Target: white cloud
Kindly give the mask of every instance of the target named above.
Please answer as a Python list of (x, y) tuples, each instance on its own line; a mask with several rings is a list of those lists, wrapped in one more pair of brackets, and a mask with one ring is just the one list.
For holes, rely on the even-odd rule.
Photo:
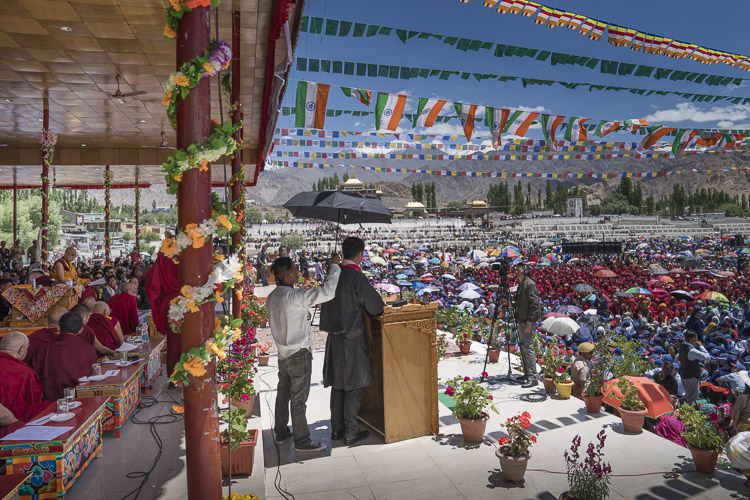
[(549, 111), (546, 107), (542, 106), (529, 107), (525, 106), (515, 106), (517, 107), (512, 107), (509, 109), (514, 109), (518, 110), (531, 112), (548, 113)]
[(674, 109), (659, 110), (645, 117), (649, 123), (676, 122), (681, 122), (690, 121), (700, 123), (717, 121), (717, 127), (726, 128), (735, 128), (734, 122), (750, 118), (750, 106), (744, 105), (715, 106), (709, 109), (704, 109), (698, 108), (694, 103), (678, 103)]

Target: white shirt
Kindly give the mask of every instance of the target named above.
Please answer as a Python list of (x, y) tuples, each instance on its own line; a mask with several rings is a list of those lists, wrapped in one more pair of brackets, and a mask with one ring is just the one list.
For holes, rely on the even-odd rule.
[(309, 289), (299, 289), (288, 286), (277, 286), (269, 295), (267, 301), (267, 307), (271, 332), (278, 349), (279, 359), (286, 359), (302, 349), (312, 350), (310, 317), (308, 309), (314, 305), (324, 303), (334, 298), (337, 285), (340, 274), (340, 267), (335, 264), (331, 264), (327, 277), (322, 286)]

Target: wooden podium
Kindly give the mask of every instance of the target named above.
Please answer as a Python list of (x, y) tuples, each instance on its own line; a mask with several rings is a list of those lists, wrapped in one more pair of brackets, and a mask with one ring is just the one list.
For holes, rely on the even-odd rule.
[(437, 433), (438, 422), (436, 327), (435, 314), (438, 304), (432, 303), (427, 305), (408, 304), (400, 308), (385, 307), (384, 316), (372, 321), (373, 347), (373, 364), (374, 380), (367, 388), (360, 408), (359, 419), (384, 436), (386, 443), (394, 442), (431, 434), (430, 428)]

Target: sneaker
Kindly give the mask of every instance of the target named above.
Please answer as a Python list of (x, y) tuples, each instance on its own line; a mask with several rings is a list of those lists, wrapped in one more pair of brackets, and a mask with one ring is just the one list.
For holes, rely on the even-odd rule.
[(350, 446), (355, 444), (365, 439), (369, 436), (369, 431), (367, 430), (361, 430), (352, 438), (346, 438), (345, 440), (345, 444)]
[(534, 387), (538, 385), (538, 380), (537, 380), (534, 378), (528, 381), (521, 386), (523, 388), (529, 388)]
[(336, 432), (332, 433), (331, 438), (334, 441), (342, 439), (345, 437), (345, 431), (338, 431), (340, 432)]
[(323, 451), (328, 447), (323, 443), (319, 442), (310, 440), (307, 444), (301, 445), (295, 445), (295, 451), (302, 452), (314, 452)]
[(283, 444), (289, 441), (293, 438), (293, 433), (291, 432), (287, 429), (285, 433), (281, 434), (275, 434), (274, 439), (275, 437), (275, 442), (278, 444)]

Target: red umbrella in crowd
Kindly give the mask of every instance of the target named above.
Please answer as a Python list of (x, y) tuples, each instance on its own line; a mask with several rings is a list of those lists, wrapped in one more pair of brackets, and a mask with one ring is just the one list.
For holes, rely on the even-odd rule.
[(595, 274), (596, 277), (603, 278), (613, 278), (617, 277), (617, 274), (612, 271), (604, 269), (599, 271)]
[(693, 281), (690, 283), (690, 287), (693, 288), (710, 289), (711, 285), (703, 281)]

